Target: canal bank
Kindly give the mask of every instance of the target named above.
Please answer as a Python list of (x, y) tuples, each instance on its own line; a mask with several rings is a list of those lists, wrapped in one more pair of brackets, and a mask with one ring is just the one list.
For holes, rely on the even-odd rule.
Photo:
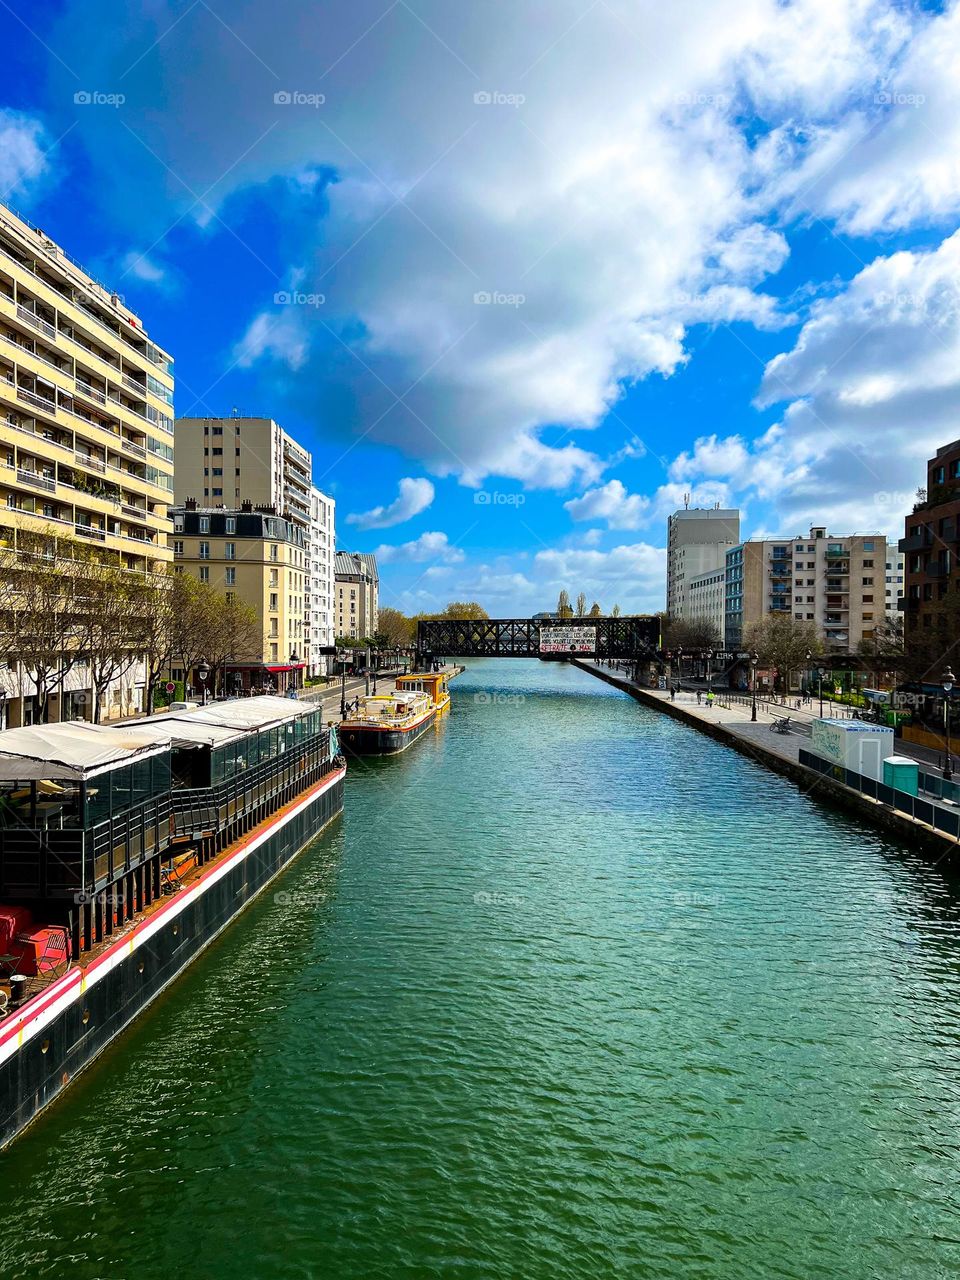
[(48, 1115), (0, 1158), (6, 1216), (0, 1240), (0, 1275), (79, 1280), (234, 1280), (239, 1268), (259, 1280), (461, 1277), (465, 1280), (790, 1279), (932, 1280), (954, 1267), (960, 1162), (960, 905), (948, 876), (866, 825), (827, 811), (768, 770), (565, 663), (473, 662), (453, 686), (454, 712), (411, 752), (347, 772), (345, 813)]
[(801, 762), (800, 752), (810, 747), (809, 738), (801, 733), (775, 734), (770, 730), (775, 719), (791, 715), (789, 707), (777, 708), (775, 712), (761, 711), (757, 722), (753, 722), (745, 702), (723, 705), (721, 696), (712, 708), (696, 702), (696, 694), (689, 691), (672, 700), (669, 692), (645, 687), (630, 679), (625, 672), (586, 659), (570, 659), (578, 668), (621, 690), (637, 700), (756, 760), (793, 781), (807, 794), (835, 805), (863, 819), (897, 839), (915, 843), (936, 858), (960, 859), (960, 849), (957, 838), (866, 795), (834, 777), (825, 775)]

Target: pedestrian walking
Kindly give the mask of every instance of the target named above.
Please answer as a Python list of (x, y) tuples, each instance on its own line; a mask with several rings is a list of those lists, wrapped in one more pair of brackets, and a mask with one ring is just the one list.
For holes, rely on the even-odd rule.
[(676, 686), (671, 683), (670, 690), (671, 701), (675, 701), (676, 697)]
[(715, 696), (712, 691), (709, 691), (706, 696), (707, 705), (708, 709), (712, 709), (714, 702), (714, 698)]
[(696, 696), (697, 698), (697, 704), (701, 706), (702, 698), (701, 690), (697, 690)]

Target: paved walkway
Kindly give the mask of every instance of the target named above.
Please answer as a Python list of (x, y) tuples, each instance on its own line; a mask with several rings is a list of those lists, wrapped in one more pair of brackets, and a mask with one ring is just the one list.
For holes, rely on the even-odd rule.
[[(705, 686), (700, 686), (703, 702), (698, 706), (695, 687), (682, 689), (672, 702), (695, 718), (708, 722), (720, 723), (731, 732), (745, 740), (759, 745), (785, 758), (798, 762), (800, 748), (808, 747), (812, 720), (819, 718), (819, 699), (797, 710), (796, 698), (788, 699), (787, 705), (761, 697), (757, 699), (758, 717), (755, 723), (751, 721), (751, 701), (749, 695), (715, 689), (716, 700), (713, 708), (707, 708), (705, 700)], [(581, 665), (614, 675), (653, 698), (665, 702), (671, 702), (670, 693), (628, 680), (626, 668), (606, 667), (603, 663), (583, 661)], [(939, 759), (936, 751), (897, 738), (894, 753), (912, 758), (927, 767), (937, 767)], [(824, 714), (828, 717), (852, 718), (851, 709), (824, 701)], [(791, 731), (784, 735), (772, 732), (773, 721), (787, 717), (791, 718)]]

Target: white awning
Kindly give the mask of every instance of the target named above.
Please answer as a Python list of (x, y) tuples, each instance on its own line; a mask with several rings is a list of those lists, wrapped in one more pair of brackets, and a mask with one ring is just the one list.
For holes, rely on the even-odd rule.
[(112, 728), (81, 721), (74, 721), (12, 729), (0, 733), (0, 781), (18, 781), (36, 778), (65, 778), (84, 780), (131, 762), (170, 750), (170, 733), (162, 737), (140, 733), (136, 723)]

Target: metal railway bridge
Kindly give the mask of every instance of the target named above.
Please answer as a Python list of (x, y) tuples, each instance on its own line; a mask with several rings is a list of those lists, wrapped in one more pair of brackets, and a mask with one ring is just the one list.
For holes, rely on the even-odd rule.
[(555, 658), (572, 656), (635, 660), (657, 658), (660, 641), (660, 619), (654, 616), (578, 618), (563, 621), (545, 618), (468, 620), (464, 619), (443, 619), (417, 622), (417, 666), (427, 665), (436, 657), (478, 657)]

